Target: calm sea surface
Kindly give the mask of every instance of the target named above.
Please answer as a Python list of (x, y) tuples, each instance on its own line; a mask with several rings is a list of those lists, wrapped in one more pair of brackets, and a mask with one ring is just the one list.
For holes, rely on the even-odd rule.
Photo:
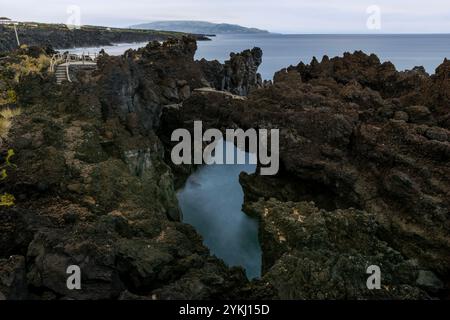
[[(222, 259), (230, 266), (240, 266), (244, 267), (249, 278), (258, 278), (261, 273), (261, 250), (258, 237), (258, 221), (248, 216), (241, 211), (244, 198), (243, 190), (239, 182), (239, 176), (240, 172), (254, 173), (257, 165), (247, 164), (245, 165), (211, 165), (202, 167), (189, 177), (183, 189), (178, 192), (178, 198), (184, 221), (194, 226), (204, 239), (204, 244), (210, 249), (211, 253)], [(225, 155), (232, 151), (237, 160), (237, 154), (245, 154), (248, 163), (255, 163), (256, 156), (244, 152), (238, 149), (230, 142), (221, 141)]]
[[(264, 79), (272, 79), (274, 73), (279, 70), (290, 65), (295, 65), (302, 61), (308, 64), (314, 55), (320, 60), (324, 54), (330, 57), (341, 56), (345, 52), (352, 52), (356, 50), (362, 50), (367, 53), (376, 53), (382, 61), (391, 61), (400, 70), (411, 69), (415, 66), (424, 66), (429, 73), (434, 73), (436, 67), (443, 62), (445, 57), (450, 57), (450, 34), (430, 35), (289, 35), (255, 34), (253, 35), (219, 35), (211, 41), (204, 41), (198, 42), (199, 48), (196, 55), (197, 59), (204, 58), (211, 60), (216, 59), (222, 62), (228, 59), (230, 52), (239, 52), (256, 46), (262, 48), (264, 54), (263, 61), (260, 71)], [(105, 47), (105, 50), (111, 54), (122, 54), (126, 49), (142, 47), (145, 43), (122, 44), (111, 47)], [(102, 48), (78, 48), (70, 51), (79, 53), (83, 51), (97, 52)]]
[(424, 66), (429, 73), (433, 73), (438, 65), (442, 63), (445, 57), (450, 57), (450, 35), (270, 35), (262, 35), (220, 35), (210, 42), (199, 42), (199, 49), (197, 53), (197, 58), (216, 59), (223, 61), (229, 58), (229, 51), (236, 52), (257, 46), (263, 50), (263, 62), (260, 71), (264, 79), (272, 79), (275, 72), (290, 65), (296, 65), (302, 61), (308, 64), (315, 55), (320, 61), (324, 54), (330, 57), (342, 56), (344, 52), (352, 52), (356, 50), (361, 50), (367, 53), (376, 53), (381, 61), (392, 61), (398, 70), (411, 69), (415, 66)]

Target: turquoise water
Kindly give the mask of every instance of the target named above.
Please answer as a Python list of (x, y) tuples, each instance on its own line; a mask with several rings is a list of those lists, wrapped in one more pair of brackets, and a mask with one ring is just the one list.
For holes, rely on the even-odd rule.
[[(194, 226), (204, 240), (204, 244), (210, 249), (211, 253), (222, 259), (230, 266), (243, 266), (249, 279), (260, 277), (261, 272), (261, 250), (258, 238), (258, 221), (248, 216), (241, 211), (244, 198), (243, 190), (239, 182), (239, 176), (240, 172), (255, 173), (256, 165), (247, 164), (245, 165), (211, 165), (202, 167), (189, 177), (183, 189), (178, 192), (178, 199), (183, 215), (183, 221)], [(242, 153), (231, 142), (226, 142), (224, 147)], [(246, 157), (255, 157), (246, 153)]]

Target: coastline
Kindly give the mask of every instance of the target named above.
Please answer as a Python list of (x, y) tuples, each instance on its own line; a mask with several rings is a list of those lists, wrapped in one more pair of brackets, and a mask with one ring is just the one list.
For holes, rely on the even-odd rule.
[[(83, 26), (79, 29), (70, 30), (65, 25), (55, 24), (25, 24), (21, 23), (17, 27), (20, 42), (29, 46), (39, 46), (41, 47), (50, 46), (54, 48), (70, 48), (104, 46), (110, 46), (116, 43), (145, 42), (154, 41), (164, 41), (170, 38), (178, 38), (188, 35), (184, 33), (160, 31), (101, 27), (95, 26)], [(17, 43), (13, 28), (9, 25), (0, 25), (0, 32), (2, 35), (0, 42), (0, 52), (5, 52), (13, 50), (17, 48)], [(206, 41), (211, 40), (207, 37), (202, 35), (191, 35), (199, 41)]]
[[(55, 76), (47, 67), (51, 57), (41, 48), (23, 48), (0, 60), (4, 105), (18, 105), (24, 111), (12, 119), (2, 139), (2, 155), (14, 150), (13, 166), (9, 166), (1, 191), (15, 196), (14, 206), (0, 208), (0, 271), (13, 281), (0, 281), (0, 292), (6, 299), (205, 299), (424, 299), (448, 297), (450, 272), (448, 207), (450, 140), (450, 118), (448, 114), (450, 61), (445, 61), (431, 77), (422, 70), (399, 73), (391, 63), (382, 63), (378, 57), (361, 52), (285, 67), (277, 72), (272, 83), (264, 83), (258, 73), (264, 52), (258, 48), (235, 53), (226, 62), (194, 60), (197, 44), (194, 38), (178, 38), (161, 45), (157, 41), (121, 56), (100, 56), (96, 70), (79, 72), (77, 82), (55, 85)], [(181, 222), (181, 214), (175, 191), (176, 180), (185, 179), (193, 169), (188, 166), (177, 166), (169, 160), (172, 148), (171, 133), (178, 128), (193, 130), (192, 123), (202, 120), (205, 128), (280, 128), (282, 170), (273, 177), (241, 174), (240, 181), (244, 191), (244, 212), (260, 219), (259, 234), (263, 254), (262, 277), (249, 283), (242, 268), (230, 268), (211, 254), (194, 228)], [(80, 291), (71, 291), (65, 286), (67, 265), (80, 265), (88, 280)], [(373, 292), (365, 286), (367, 268), (373, 264), (383, 266), (384, 287)]]

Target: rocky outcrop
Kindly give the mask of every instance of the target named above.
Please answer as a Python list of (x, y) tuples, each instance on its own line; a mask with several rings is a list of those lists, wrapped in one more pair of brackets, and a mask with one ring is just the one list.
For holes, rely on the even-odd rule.
[(21, 256), (12, 256), (6, 259), (0, 259), (0, 300), (19, 300), (27, 298), (27, 289), (25, 263), (25, 257)]
[[(146, 47), (136, 51), (130, 50), (120, 57), (102, 56), (98, 63), (98, 72), (92, 76), (98, 81), (101, 92), (102, 113), (106, 119), (111, 115), (119, 115), (122, 121), (128, 122), (129, 130), (140, 128), (147, 130), (159, 127), (159, 116), (164, 106), (174, 105), (189, 98), (193, 90), (202, 89), (206, 86), (215, 87), (215, 81), (205, 68), (206, 61), (193, 61), (197, 46), (194, 38), (184, 38), (180, 40), (173, 39), (161, 44), (157, 42), (151, 42)], [(218, 64), (220, 69), (219, 76), (223, 76), (225, 86), (218, 89), (244, 96), (250, 90), (259, 86), (260, 78), (256, 71), (261, 62), (261, 50), (256, 48), (236, 55), (223, 65)], [(217, 62), (211, 62), (212, 66)]]
[[(329, 59), (326, 55), (320, 63), (314, 58), (310, 65), (301, 64), (288, 69), (297, 71), (305, 82), (312, 82), (322, 79), (331, 79), (335, 82), (342, 85), (349, 85), (354, 81), (368, 90), (376, 91), (381, 97), (405, 108), (413, 106), (428, 106), (436, 118), (435, 122), (448, 128), (447, 118), (448, 112), (448, 77), (450, 62), (446, 59), (436, 70), (435, 74), (429, 76), (422, 67), (417, 67), (412, 70), (397, 72), (393, 64), (389, 62), (381, 63), (377, 56), (373, 54), (369, 56), (357, 50), (354, 54), (347, 53), (341, 58), (337, 57)], [(350, 101), (353, 97), (348, 97)]]
[[(256, 69), (262, 57), (258, 48), (236, 56), (224, 65), (214, 62), (194, 62), (195, 39), (185, 38), (161, 44), (154, 42), (139, 50), (130, 50), (121, 57), (101, 56), (97, 71), (79, 74), (76, 83), (53, 86), (53, 77), (39, 61), (47, 53), (23, 49), (19, 55), (0, 60), (7, 87), (15, 92), (23, 113), (15, 118), (2, 147), (14, 149), (16, 155), (0, 190), (15, 195), (17, 205), (0, 211), (0, 298), (68, 299), (219, 299), (234, 298), (333, 299), (420, 299), (448, 297), (450, 276), (449, 174), (450, 138), (447, 98), (448, 60), (431, 77), (419, 69), (398, 73), (392, 65), (360, 52), (282, 70), (275, 75), (273, 84), (260, 89)], [(192, 227), (182, 224), (174, 190), (194, 167), (172, 166), (166, 155), (171, 149), (170, 134), (177, 128), (191, 128), (195, 120), (202, 120), (204, 128), (279, 128), (281, 170), (276, 176), (240, 175), (245, 194), (245, 212), (259, 217), (264, 269), (262, 279), (249, 283), (241, 268), (229, 269), (219, 260), (211, 256)], [(82, 268), (83, 290), (70, 291), (65, 285), (67, 267), (74, 264)], [(367, 267), (378, 265), (382, 273), (382, 289), (373, 291), (366, 287)], [(19, 82), (9, 78), (12, 70), (23, 70), (22, 58), (35, 67), (29, 72), (21, 72)]]
[[(178, 41), (170, 41), (162, 45), (155, 42), (140, 50), (127, 52), (123, 57), (101, 57), (97, 71), (78, 74), (78, 82), (55, 86), (53, 77), (44, 66), (24, 75), (21, 82), (8, 82), (18, 94), (18, 101), (24, 112), (16, 117), (2, 147), (15, 150), (14, 165), (8, 169), (8, 178), (2, 182), (1, 191), (13, 194), (17, 201), (12, 208), (2, 208), (0, 214), (1, 243), (0, 248), (0, 293), (6, 299), (121, 299), (134, 298), (157, 299), (202, 299), (238, 297), (248, 282), (241, 268), (229, 269), (222, 261), (212, 257), (193, 228), (182, 223), (175, 192), (173, 175), (164, 158), (165, 148), (155, 133), (159, 125), (159, 113), (164, 105), (181, 102), (190, 95), (191, 88), (203, 86), (203, 75), (194, 60), (195, 40), (188, 38)], [(70, 265), (80, 266), (82, 273), (82, 290), (69, 290), (66, 285), (67, 269)], [(31, 48), (0, 61), (6, 70), (14, 69), (13, 64), (29, 55)]]
[[(273, 84), (252, 92), (245, 100), (227, 99), (214, 94), (195, 94), (178, 109), (183, 111), (170, 110), (163, 115), (164, 123), (176, 123), (191, 128), (193, 120), (203, 120), (204, 127), (227, 128), (279, 128), (281, 169), (277, 176), (269, 177), (240, 175), (245, 193), (245, 211), (257, 214), (261, 221), (265, 279), (277, 288), (279, 296), (285, 298), (336, 298), (353, 297), (376, 298), (414, 298), (425, 297), (423, 290), (429, 295), (443, 297), (448, 295), (450, 275), (449, 200), (450, 181), (448, 168), (450, 144), (447, 122), (449, 112), (445, 97), (447, 60), (438, 69), (435, 75), (429, 76), (419, 68), (406, 72), (397, 72), (391, 63), (381, 64), (377, 57), (358, 52), (339, 58), (324, 58), (320, 64), (315, 58), (312, 63), (282, 70), (275, 75)], [(382, 291), (374, 294), (364, 291), (365, 263), (377, 256), (376, 263), (386, 267), (388, 288), (395, 287), (395, 291)], [(305, 210), (306, 202), (313, 201), (315, 209), (309, 208), (309, 213), (320, 220), (331, 219), (323, 237), (312, 232), (325, 228), (319, 221), (313, 222), (310, 230), (290, 212)], [(345, 242), (335, 244), (341, 248), (331, 248), (327, 242), (339, 238), (339, 225), (348, 218), (351, 222), (343, 230), (356, 238), (367, 237), (357, 246)], [(327, 282), (335, 283), (338, 278), (346, 283), (344, 291), (334, 290)], [(305, 270), (320, 270), (320, 266), (326, 266), (323, 274), (304, 277)], [(263, 213), (272, 208), (278, 212), (271, 218)], [(341, 254), (342, 267), (334, 267), (339, 259), (333, 252)], [(355, 231), (357, 220), (368, 228)], [(325, 290), (303, 287), (309, 282)], [(406, 278), (395, 272), (398, 268), (408, 274)], [(428, 278), (429, 288), (423, 285), (421, 278)], [(283, 235), (275, 241), (278, 229), (282, 230)], [(293, 276), (290, 280), (283, 278), (283, 274)], [(266, 226), (274, 226), (275, 230), (266, 230)]]
[[(371, 57), (365, 57), (365, 68), (359, 69), (359, 63), (350, 64), (347, 60), (361, 60), (361, 52), (332, 60), (337, 67), (329, 67), (326, 58), (324, 63), (307, 67), (318, 70), (330, 68), (336, 72), (310, 78), (301, 70), (291, 70), (276, 79), (274, 86), (256, 93), (248, 101), (245, 115), (252, 115), (266, 108), (270, 119), (261, 115), (244, 119), (247, 125), (254, 122), (281, 128), (281, 161), (284, 169), (281, 175), (296, 176), (296, 185), (305, 185), (307, 190), (300, 188), (295, 200), (307, 196), (322, 206), (319, 195), (323, 192), (327, 199), (322, 207), (343, 209), (355, 207), (376, 215), (376, 219), (386, 230), (383, 239), (407, 257), (418, 259), (423, 267), (432, 269), (443, 278), (448, 278), (449, 270), (443, 266), (449, 263), (449, 230), (448, 217), (450, 205), (448, 201), (449, 184), (447, 163), (450, 155), (449, 150), (448, 130), (440, 125), (439, 117), (445, 117), (442, 110), (434, 104), (433, 98), (424, 106), (409, 105), (406, 97), (412, 94), (392, 84), (389, 94), (386, 89), (374, 90), (376, 81), (366, 74), (367, 70), (377, 70), (377, 77), (387, 79), (391, 76), (398, 79), (404, 76), (391, 71), (381, 72), (385, 67), (375, 60), (369, 64)], [(424, 95), (441, 87), (436, 75), (423, 80), (422, 86), (411, 88), (414, 93), (421, 89)], [(353, 76), (346, 74), (338, 66), (347, 65)], [(399, 92), (399, 97), (387, 98), (394, 92)], [(288, 112), (290, 117), (282, 115)], [(264, 117), (267, 122), (259, 120)]]
[[(353, 209), (331, 211), (319, 210), (313, 203), (301, 202), (281, 202), (274, 199), (252, 202), (247, 208), (248, 213), (259, 216), (261, 221), (260, 234), (264, 256), (263, 267), (264, 279), (275, 287), (279, 298), (284, 299), (414, 299), (426, 299), (430, 297), (422, 288), (420, 272), (425, 273), (430, 271), (420, 271), (417, 262), (413, 260), (406, 260), (401, 254), (379, 238), (381, 226), (376, 222), (375, 215)], [(379, 290), (369, 290), (367, 286), (368, 270), (369, 266), (381, 266), (382, 286)]]
[(245, 96), (249, 94), (253, 90), (262, 87), (262, 80), (261, 75), (257, 72), (258, 68), (262, 62), (262, 50), (259, 48), (255, 48), (251, 50), (246, 50), (239, 54), (232, 53), (229, 60), (223, 65), (216, 61), (207, 61), (204, 59), (200, 60), (199, 62), (207, 80), (218, 90), (224, 90), (238, 95)]

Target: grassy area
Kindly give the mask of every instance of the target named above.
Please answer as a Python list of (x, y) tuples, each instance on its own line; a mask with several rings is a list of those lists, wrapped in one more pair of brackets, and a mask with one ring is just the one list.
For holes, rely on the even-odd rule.
[(7, 104), (11, 104), (16, 103), (17, 99), (17, 97), (15, 91), (11, 89), (7, 89), (2, 95), (0, 92), (0, 107)]
[(6, 108), (2, 110), (0, 110), (0, 137), (4, 139), (7, 135), (11, 127), (12, 119), (16, 116), (20, 115), (21, 113), (21, 109), (19, 108), (12, 109), (10, 108)]
[(44, 75), (50, 67), (50, 58), (42, 51), (34, 54), (34, 57), (28, 54), (28, 47), (24, 45), (19, 50), (0, 60), (0, 138), (5, 138), (7, 135), (11, 127), (12, 119), (21, 113), (21, 109), (17, 107), (18, 101), (17, 93), (15, 89), (21, 78), (31, 74)]
[(28, 75), (32, 73), (40, 73), (45, 70), (47, 70), (50, 66), (50, 57), (43, 55), (41, 55), (37, 58), (33, 58), (29, 56), (24, 55), (19, 63), (9, 65), (10, 70), (13, 70), (15, 75), (14, 79), (17, 83), (21, 76)]

